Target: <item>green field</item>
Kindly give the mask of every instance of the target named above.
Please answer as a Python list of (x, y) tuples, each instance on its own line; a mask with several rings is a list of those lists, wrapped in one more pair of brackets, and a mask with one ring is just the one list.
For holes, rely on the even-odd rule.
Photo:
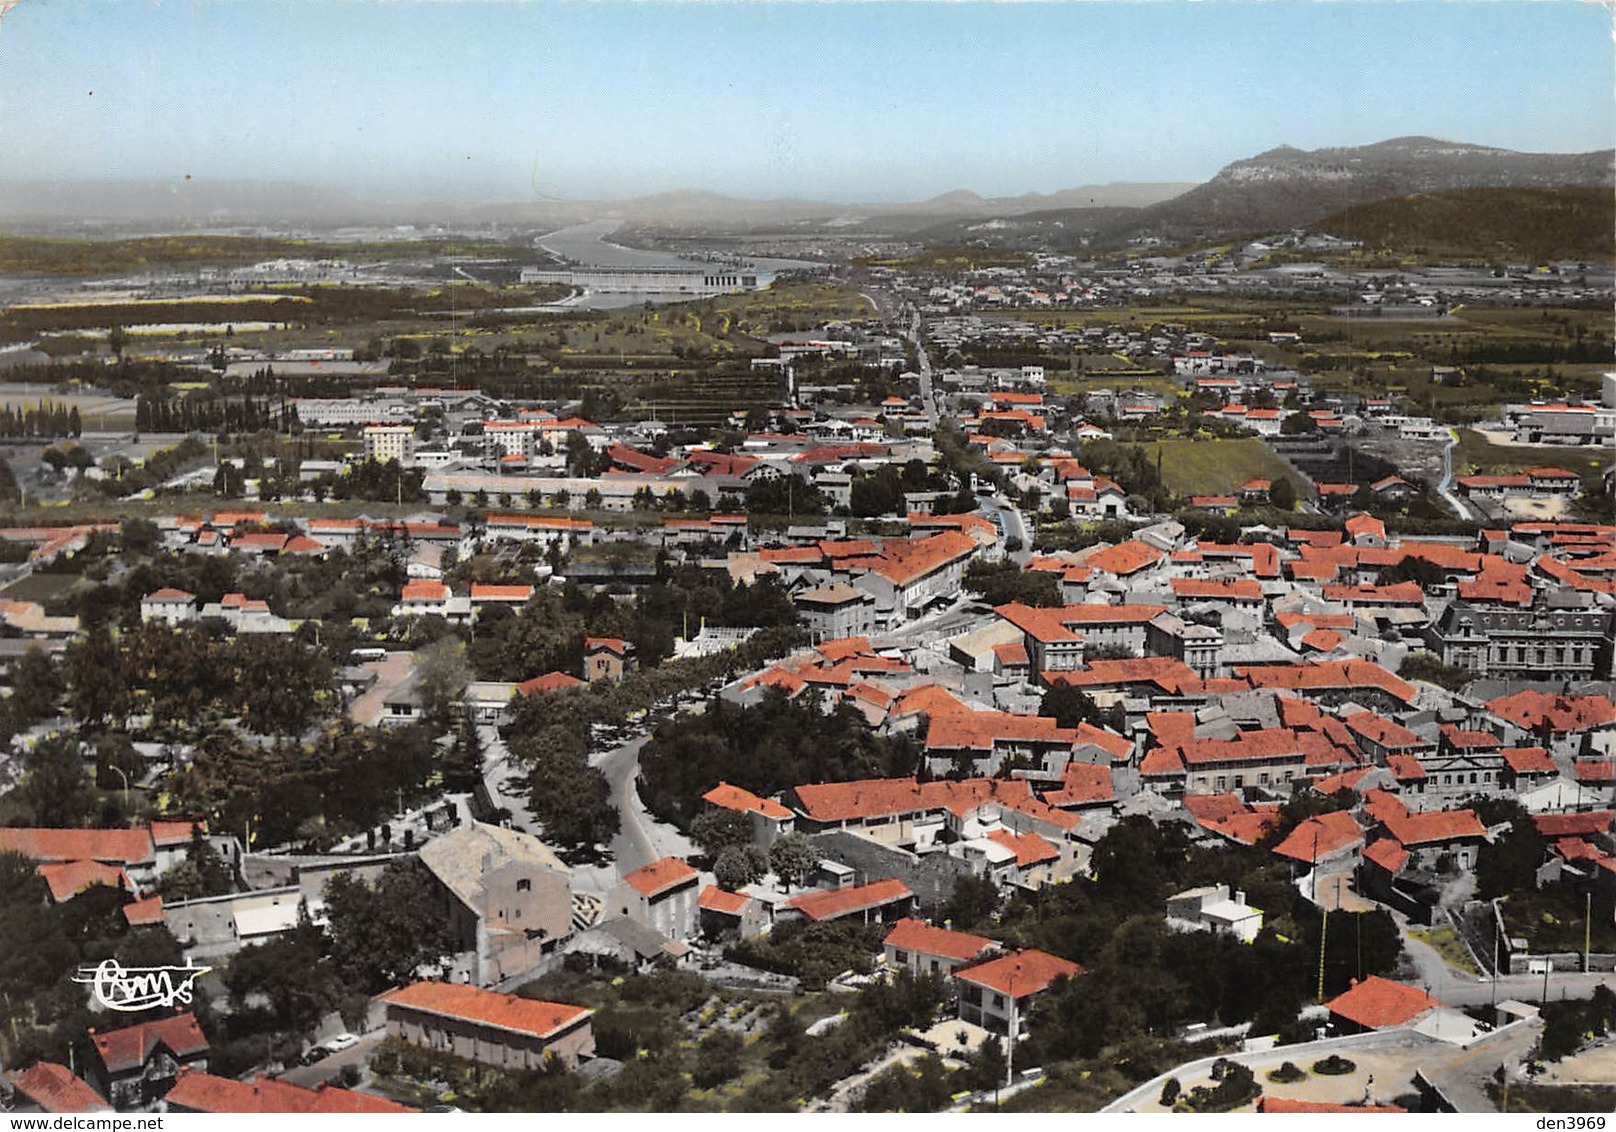
[(277, 258), (343, 259), (369, 261), (448, 255), (507, 257), (525, 253), (525, 249), (493, 241), (419, 240), (372, 243), (346, 243), (208, 235), (105, 240), (0, 237), (0, 273), (75, 276), (182, 267), (246, 265)]
[(1252, 478), (1278, 479), (1287, 476), (1296, 479), (1287, 466), (1262, 441), (1255, 439), (1234, 440), (1164, 440), (1140, 445), (1153, 461), (1159, 452), (1162, 476), (1168, 489), (1179, 495), (1231, 494), (1243, 483)]
[(1459, 444), (1454, 456), (1455, 474), (1504, 474), (1534, 467), (1560, 467), (1579, 474), (1589, 486), (1597, 486), (1603, 472), (1616, 457), (1610, 449), (1596, 446), (1513, 446), (1495, 445), (1475, 430), (1463, 428), (1458, 430)]

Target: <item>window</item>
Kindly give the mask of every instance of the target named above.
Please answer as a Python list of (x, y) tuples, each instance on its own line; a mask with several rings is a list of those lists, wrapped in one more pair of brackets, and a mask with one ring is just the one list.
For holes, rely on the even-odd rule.
[(993, 997), (993, 1006), (1002, 1008), (1005, 1004), (1005, 997), (1001, 994), (995, 993)]
[(522, 878), (517, 880), (515, 889), (519, 892), (524, 892), (531, 891), (531, 879), (527, 878)]
[(894, 955), (897, 963), (906, 964), (909, 962), (909, 955), (905, 950), (895, 949)]

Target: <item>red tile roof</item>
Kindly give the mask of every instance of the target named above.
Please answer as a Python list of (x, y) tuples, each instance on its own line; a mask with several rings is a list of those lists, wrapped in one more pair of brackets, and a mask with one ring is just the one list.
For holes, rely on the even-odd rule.
[(1112, 802), (1115, 798), (1110, 768), (1104, 766), (1073, 760), (1068, 762), (1064, 770), (1061, 787), (1044, 795), (1045, 804), (1059, 808), (1104, 804)]
[(123, 868), (94, 861), (73, 861), (41, 864), (36, 868), (39, 875), (45, 879), (55, 903), (63, 903), (89, 888), (98, 885), (127, 890), (133, 887)]
[(161, 896), (153, 896), (124, 905), (122, 912), (125, 919), (131, 926), (138, 926), (163, 923), (163, 901)]
[(1414, 846), (1436, 844), (1458, 839), (1485, 838), (1486, 830), (1473, 811), (1467, 809), (1456, 811), (1428, 811), (1403, 815), (1388, 815), (1382, 820), (1388, 831), (1405, 846)]
[(1331, 1013), (1348, 1020), (1366, 1029), (1384, 1029), (1402, 1026), (1433, 1009), (1440, 1008), (1443, 1004), (1418, 988), (1376, 976), (1370, 976), (1326, 1004)]
[(1499, 752), (1507, 765), (1515, 774), (1552, 774), (1557, 773), (1558, 768), (1546, 749), (1539, 747), (1507, 748)]
[(1409, 858), (1408, 850), (1397, 841), (1391, 838), (1382, 838), (1366, 846), (1363, 855), (1364, 859), (1377, 865), (1394, 875), (1400, 873), (1406, 865)]
[(18, 852), (39, 862), (90, 860), (128, 865), (149, 863), (154, 860), (154, 846), (148, 829), (59, 829), (19, 828), (0, 828), (0, 849)]
[(112, 1111), (112, 1106), (86, 1083), (74, 1076), (68, 1067), (53, 1062), (39, 1062), (25, 1070), (12, 1071), (3, 1075), (14, 1089), (47, 1113), (67, 1114)]
[(1059, 850), (1044, 838), (1032, 833), (1018, 833), (1001, 828), (987, 832), (987, 837), (1015, 853), (1017, 867), (1022, 868), (1059, 859)]
[(168, 1104), (186, 1110), (205, 1113), (350, 1114), (414, 1112), (418, 1110), (383, 1097), (325, 1085), (312, 1089), (269, 1077), (243, 1082), (182, 1067), (174, 1085), (165, 1098)]
[(1223, 580), (1175, 578), (1169, 582), (1175, 597), (1186, 600), (1261, 600), (1263, 595), (1260, 583), (1250, 578)]
[(703, 888), (698, 898), (699, 908), (727, 915), (740, 916), (751, 898), (743, 894), (728, 891), (715, 885), (708, 885)]
[(1609, 698), (1595, 695), (1575, 697), (1526, 690), (1521, 692), (1487, 701), (1484, 706), (1491, 712), (1529, 731), (1536, 731), (1546, 724), (1552, 732), (1568, 732), (1594, 729), (1616, 721), (1616, 703)]
[(696, 879), (699, 873), (681, 858), (671, 856), (662, 858), (625, 875), (622, 880), (647, 897), (655, 897), (673, 888)]
[(419, 982), (387, 991), (376, 997), (385, 1002), (446, 1017), (466, 1020), (504, 1030), (546, 1038), (591, 1015), (592, 1011), (580, 1006), (546, 1001), (490, 991), (468, 985), (437, 982)]
[(1616, 782), (1616, 759), (1607, 758), (1605, 759), (1578, 759), (1573, 762), (1572, 771), (1573, 778), (1580, 783), (1603, 784)]
[(449, 587), (440, 581), (418, 579), (406, 583), (401, 590), (401, 601), (445, 601), (450, 595)]
[(718, 785), (702, 796), (705, 801), (721, 808), (737, 812), (756, 813), (769, 818), (779, 820), (792, 818), (792, 812), (775, 800), (760, 797), (742, 788), (721, 781)]
[(93, 1044), (107, 1070), (115, 1073), (145, 1065), (160, 1042), (177, 1057), (182, 1058), (209, 1050), (209, 1045), (192, 1013), (187, 1012), (168, 1018), (101, 1033), (91, 1032)]
[(583, 641), (583, 646), (585, 653), (603, 650), (609, 651), (619, 655), (626, 655), (629, 647), (626, 642), (618, 638), (602, 637), (590, 637), (586, 636)]
[(191, 593), (171, 587), (163, 587), (142, 598), (142, 602), (160, 604), (189, 604), (195, 601), (195, 595)]
[(1137, 540), (1130, 540), (1123, 543), (1106, 547), (1088, 556), (1083, 563), (1093, 568), (1102, 570), (1120, 577), (1125, 577), (1156, 564), (1166, 557), (1166, 553), (1155, 547)]
[(890, 878), (855, 887), (809, 892), (785, 901), (783, 905), (801, 912), (808, 918), (817, 921), (827, 921), (911, 898), (914, 894), (901, 880)]
[(557, 671), (553, 671), (517, 684), (515, 689), (518, 694), (525, 695), (563, 690), (571, 688), (584, 686), (585, 682), (567, 673)]
[(1077, 741), (1076, 729), (1058, 727), (1054, 718), (991, 711), (948, 713), (930, 719), (925, 739), (927, 750), (968, 750), (989, 751), (998, 743), (1033, 743), (1069, 746)]
[(534, 589), (532, 585), (519, 584), (515, 585), (471, 583), (470, 595), (472, 602), (497, 601), (510, 601), (525, 602), (533, 596)]
[(1276, 854), (1307, 864), (1314, 864), (1363, 843), (1363, 831), (1350, 814), (1344, 811), (1334, 811), (1304, 820), (1274, 850)]
[(1361, 711), (1345, 717), (1343, 723), (1354, 734), (1391, 751), (1410, 749), (1429, 749), (1434, 747), (1433, 743), (1405, 727), (1372, 711)]
[(933, 926), (923, 921), (907, 917), (896, 921), (882, 943), (887, 947), (931, 955), (943, 956), (962, 962), (973, 960), (997, 944), (993, 940), (972, 934)]
[(1315, 691), (1370, 688), (1380, 689), (1406, 703), (1411, 703), (1417, 696), (1417, 688), (1370, 660), (1340, 660), (1291, 665), (1253, 666), (1234, 666), (1234, 676), (1244, 680), (1254, 688), (1284, 688)]
[(1184, 662), (1170, 657), (1142, 657), (1144, 658), (1099, 659), (1091, 660), (1085, 669), (1075, 670), (1043, 671), (1041, 678), (1045, 684), (1062, 684), (1083, 688), (1100, 688), (1139, 684), (1151, 684), (1168, 693), (1176, 693), (1188, 687), (1198, 686), (1199, 678)]
[(1015, 952), (957, 972), (956, 978), (1018, 999), (1042, 992), (1059, 978), (1074, 978), (1084, 973), (1084, 968), (1077, 964), (1039, 950), (1029, 949)]

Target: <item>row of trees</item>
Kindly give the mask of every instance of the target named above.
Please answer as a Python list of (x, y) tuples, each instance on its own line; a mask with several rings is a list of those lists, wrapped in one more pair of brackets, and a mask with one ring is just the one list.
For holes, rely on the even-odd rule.
[(82, 422), (77, 407), (43, 400), (31, 408), (14, 409), (9, 403), (0, 407), (0, 437), (13, 438), (43, 438), (78, 437), (82, 431)]
[(287, 735), (303, 731), (336, 706), (333, 666), (323, 654), (291, 637), (263, 634), (232, 636), (208, 626), (173, 628), (154, 622), (140, 625), (114, 638), (104, 630), (94, 630), (70, 644), (62, 660), (68, 706), (75, 719), (92, 729), (118, 723), (137, 713), (150, 713), (156, 730), (179, 735), (208, 726), (208, 721), (235, 717), (244, 729), (264, 735)]

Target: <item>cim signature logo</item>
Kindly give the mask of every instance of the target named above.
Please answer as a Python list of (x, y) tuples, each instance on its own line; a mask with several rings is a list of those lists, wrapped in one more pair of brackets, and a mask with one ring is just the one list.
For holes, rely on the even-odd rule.
[(124, 968), (116, 959), (106, 959), (94, 968), (81, 968), (71, 981), (91, 987), (94, 997), (102, 1006), (115, 1011), (136, 1012), (152, 1008), (192, 1003), (195, 978), (209, 971), (211, 967), (196, 967), (188, 957), (185, 967)]

